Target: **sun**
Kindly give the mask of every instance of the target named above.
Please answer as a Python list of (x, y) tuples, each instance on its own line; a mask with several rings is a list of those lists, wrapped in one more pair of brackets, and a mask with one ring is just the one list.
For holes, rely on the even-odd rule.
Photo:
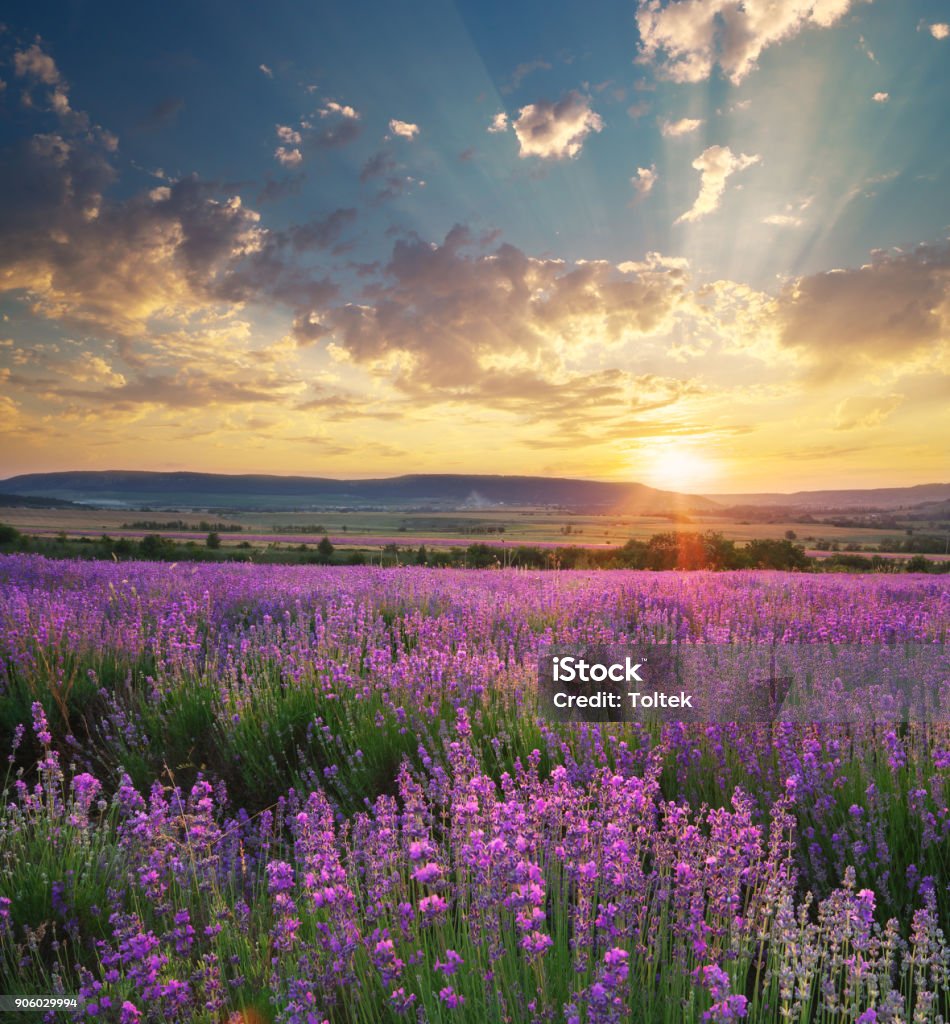
[(677, 440), (657, 439), (630, 453), (630, 464), (639, 481), (658, 488), (679, 491), (695, 492), (715, 481), (719, 474), (719, 467), (716, 461), (701, 451), (694, 445)]

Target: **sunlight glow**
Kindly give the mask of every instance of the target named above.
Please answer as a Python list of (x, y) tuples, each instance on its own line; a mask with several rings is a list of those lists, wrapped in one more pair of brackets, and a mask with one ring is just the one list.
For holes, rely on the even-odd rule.
[(694, 493), (707, 487), (719, 477), (720, 468), (717, 463), (693, 444), (676, 439), (654, 439), (649, 444), (630, 453), (630, 466), (635, 478), (653, 487)]

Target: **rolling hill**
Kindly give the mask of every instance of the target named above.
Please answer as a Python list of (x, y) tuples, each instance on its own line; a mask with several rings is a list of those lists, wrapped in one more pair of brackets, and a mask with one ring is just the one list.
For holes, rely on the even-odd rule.
[(551, 506), (590, 511), (643, 512), (698, 511), (717, 507), (710, 498), (655, 489), (639, 483), (619, 483), (546, 477), (433, 474), (411, 475), (380, 479), (350, 480), (298, 476), (234, 475), (183, 472), (78, 471), (19, 475), (0, 482), (0, 493), (29, 495), (107, 507), (139, 507), (143, 506), (246, 509), (343, 506), (484, 508), (522, 506)]
[(933, 483), (906, 487), (859, 489), (836, 489), (782, 493), (712, 494), (705, 495), (720, 505), (728, 507), (749, 506), (767, 506), (800, 509), (848, 510), (873, 509), (888, 510), (911, 507), (925, 503), (950, 500), (950, 483)]

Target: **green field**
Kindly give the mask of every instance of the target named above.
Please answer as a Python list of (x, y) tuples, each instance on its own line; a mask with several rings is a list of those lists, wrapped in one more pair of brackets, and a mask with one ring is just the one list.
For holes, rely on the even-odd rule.
[[(400, 545), (447, 541), (502, 541), (513, 543), (559, 543), (586, 546), (622, 544), (631, 538), (642, 539), (670, 530), (701, 531), (713, 530), (739, 543), (755, 539), (785, 537), (789, 530), (795, 533), (797, 541), (809, 549), (822, 541), (841, 546), (856, 545), (871, 550), (897, 550), (911, 528), (920, 533), (931, 533), (929, 524), (916, 523), (896, 529), (871, 526), (837, 525), (815, 516), (801, 520), (784, 516), (772, 518), (760, 510), (754, 520), (710, 515), (594, 515), (548, 509), (512, 508), (472, 511), (416, 512), (326, 509), (318, 511), (167, 511), (94, 509), (28, 509), (5, 509), (2, 519), (22, 532), (43, 534), (64, 531), (69, 535), (122, 535), (124, 526), (140, 521), (183, 521), (200, 534), (199, 523), (210, 520), (242, 526), (241, 532), (222, 532), (222, 546), (241, 544), (248, 534), (263, 538), (311, 537), (322, 530), (342, 541), (343, 536), (387, 538)], [(945, 526), (935, 525), (937, 535), (947, 532)], [(269, 542), (256, 539), (250, 542), (256, 547)]]

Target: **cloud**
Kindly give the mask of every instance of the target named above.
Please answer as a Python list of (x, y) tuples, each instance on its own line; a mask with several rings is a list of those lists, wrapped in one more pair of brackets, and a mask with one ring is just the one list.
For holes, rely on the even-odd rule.
[(72, 109), (69, 99), (69, 87), (62, 77), (53, 58), (42, 50), (38, 43), (34, 43), (28, 49), (14, 53), (14, 69), (17, 76), (27, 80), (27, 88), (23, 95), (24, 104), (31, 108), (34, 104), (29, 87), (33, 85), (42, 85), (47, 87), (46, 98), (48, 109), (56, 115), (67, 130), (74, 131), (87, 131), (91, 128), (88, 116), (84, 113)]
[(660, 126), (661, 134), (665, 137), (671, 138), (680, 137), (689, 134), (697, 130), (704, 123), (702, 119), (683, 118), (673, 122), (666, 119), (660, 120)]
[(728, 146), (713, 145), (709, 147), (692, 163), (692, 167), (702, 173), (699, 194), (691, 209), (679, 217), (675, 223), (696, 221), (714, 211), (718, 208), (729, 177), (759, 162), (760, 158), (757, 154), (752, 156), (744, 154), (735, 155)]
[(604, 126), (600, 116), (590, 109), (590, 98), (572, 90), (555, 103), (544, 100), (523, 107), (513, 125), (520, 147), (519, 156), (523, 158), (533, 156), (545, 159), (562, 159), (576, 156), (580, 151), (587, 136), (592, 132), (600, 132)]
[(305, 179), (302, 171), (292, 175), (283, 176), (278, 179), (268, 177), (257, 196), (257, 203), (262, 204), (279, 201), (290, 196), (299, 194)]
[(872, 100), (877, 103), (883, 104), (888, 102), (890, 97), (888, 92), (879, 92), (873, 93)]
[(684, 277), (689, 269), (689, 260), (684, 257), (667, 257), (656, 251), (649, 251), (642, 261), (624, 261), (618, 264), (617, 268), (621, 273), (644, 275), (650, 273), (676, 271), (679, 275)]
[(147, 130), (156, 130), (167, 126), (173, 123), (185, 105), (184, 99), (179, 96), (171, 96), (163, 99), (152, 107), (139, 123), (139, 128)]
[(42, 50), (38, 44), (34, 43), (28, 49), (14, 53), (14, 69), (17, 77), (25, 77), (50, 86), (56, 86), (62, 84), (62, 78), (53, 58)]
[(658, 180), (658, 175), (654, 164), (649, 168), (638, 167), (636, 175), (631, 178), (631, 183), (639, 196), (644, 197), (650, 193)]
[(347, 120), (359, 120), (360, 114), (351, 105), (344, 105), (332, 100), (326, 103), (318, 112), (320, 117), (325, 118), (337, 116)]
[(768, 225), (786, 227), (800, 227), (803, 223), (802, 219), (792, 214), (773, 214), (763, 218), (762, 222)]
[(508, 115), (504, 112), (499, 112), (494, 117), (487, 130), (490, 133), (501, 133), (507, 131), (509, 127)]
[(290, 126), (277, 124), (275, 133), (282, 144), (275, 150), (274, 157), (283, 166), (291, 167), (299, 165), (303, 160), (303, 156), (299, 147), (303, 140), (301, 132)]
[(864, 54), (868, 57), (868, 59), (874, 63), (879, 63), (873, 50), (871, 50), (864, 36), (862, 34), (859, 38), (859, 47)]
[(108, 403), (114, 412), (128, 411), (137, 406), (162, 406), (174, 409), (205, 408), (209, 406), (254, 404), (268, 402), (275, 403), (284, 402), (290, 393), (303, 387), (296, 382), (286, 382), (284, 387), (262, 386), (260, 379), (254, 384), (241, 380), (234, 380), (191, 369), (185, 369), (164, 373), (147, 373), (139, 375), (136, 379), (116, 386), (106, 386), (95, 390), (70, 387), (57, 388), (55, 393), (64, 398), (79, 399), (88, 404)]
[(359, 137), (361, 131), (360, 120), (361, 114), (353, 107), (330, 100), (317, 110), (319, 117), (324, 124), (323, 128), (318, 130), (310, 121), (301, 121), (301, 133), (304, 137), (304, 144), (319, 149), (339, 148), (350, 143)]
[(518, 88), (523, 80), (529, 75), (536, 71), (543, 70), (549, 70), (553, 67), (549, 62), (539, 59), (524, 62), (516, 66), (511, 75), (510, 82), (500, 88), (500, 92), (504, 94), (511, 92)]
[(360, 172), (360, 182), (365, 183), (376, 177), (382, 177), (393, 173), (396, 169), (396, 162), (393, 156), (385, 150), (380, 150), (364, 162)]
[(278, 138), (283, 144), (298, 145), (302, 142), (302, 137), (299, 131), (289, 126), (283, 125), (276, 125), (276, 133)]
[(869, 365), (890, 364), (910, 368), (915, 359), (935, 366), (950, 337), (950, 246), (922, 245), (911, 251), (875, 252), (870, 263), (856, 269), (833, 270), (797, 279), (782, 290), (777, 303), (776, 316), (782, 345), (804, 353), (823, 372), (847, 372)]
[(377, 179), (381, 179), (381, 185), (373, 200), (378, 203), (404, 195), (415, 187), (424, 188), (427, 182), (400, 172), (400, 166), (391, 153), (384, 149), (374, 154), (365, 161), (361, 169), (359, 179), (361, 183), (366, 184)]
[(766, 48), (795, 36), (809, 27), (828, 27), (839, 21), (858, 0), (671, 0), (667, 4), (657, 0), (641, 0), (636, 17), (640, 36), (639, 59), (656, 65), (663, 76), (675, 82), (695, 83), (709, 78), (717, 65), (733, 85), (741, 82), (756, 66), (757, 60)]
[(276, 149), (274, 154), (275, 158), (281, 165), (291, 167), (299, 165), (303, 160), (303, 156), (299, 148), (281, 146)]
[(288, 168), (296, 167), (303, 163), (307, 149), (325, 149), (341, 147), (355, 140), (361, 134), (360, 115), (353, 107), (329, 100), (317, 112), (320, 119), (316, 125), (310, 120), (304, 119), (297, 126), (277, 124), (275, 130), (280, 144), (275, 150), (274, 157), (277, 162)]
[(420, 130), (418, 125), (411, 123), (395, 119), (389, 120), (389, 130), (391, 134), (409, 140), (415, 139), (418, 135)]
[(142, 366), (143, 352), (153, 349), (156, 327), (233, 314), (240, 303), (257, 302), (286, 307), (298, 318), (320, 309), (336, 296), (336, 286), (325, 278), (289, 263), (280, 253), (289, 245), (296, 251), (333, 244), (352, 217), (346, 210), (285, 236), (262, 229), (258, 212), (247, 208), (241, 198), (193, 176), (122, 198), (107, 197), (116, 177), (108, 149), (94, 134), (71, 138), (56, 134), (40, 134), (13, 145), (0, 160), (0, 293), (21, 291), (34, 316), (82, 327), (88, 334), (117, 341), (128, 364)]
[(332, 329), (334, 342), (356, 363), (386, 368), (395, 373), (404, 390), (422, 391), (475, 385), (489, 369), (554, 366), (564, 352), (614, 344), (664, 329), (685, 294), (685, 272), (680, 268), (655, 267), (623, 274), (606, 261), (567, 264), (562, 260), (532, 257), (505, 243), (485, 251), (464, 227), (455, 226), (441, 245), (414, 238), (397, 240), (380, 279), (373, 282), (363, 300), (335, 306), (321, 320)]
[(933, 38), (937, 40), (944, 40), (950, 38), (950, 24), (946, 23), (933, 23), (928, 26), (928, 29)]
[(834, 416), (834, 429), (840, 431), (880, 426), (903, 402), (905, 397), (900, 394), (890, 394), (883, 396), (852, 396), (842, 401), (836, 406)]
[(296, 251), (305, 251), (313, 249), (328, 249), (336, 245), (344, 231), (355, 223), (358, 218), (357, 210), (353, 208), (338, 208), (324, 218), (291, 227), (286, 235)]
[(259, 66), (259, 70), (267, 77), (273, 79), (274, 77), (274, 71), (267, 65), (262, 62)]

